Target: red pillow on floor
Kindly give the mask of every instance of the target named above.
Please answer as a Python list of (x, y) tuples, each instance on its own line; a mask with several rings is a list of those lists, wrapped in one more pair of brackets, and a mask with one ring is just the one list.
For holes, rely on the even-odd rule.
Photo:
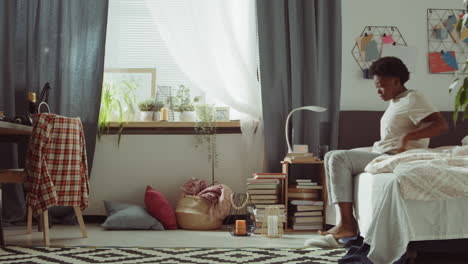
[(159, 221), (161, 222), (166, 230), (172, 230), (177, 229), (177, 224), (175, 214), (173, 209), (167, 200), (163, 195), (163, 194), (155, 190), (149, 186), (147, 186), (145, 194), (145, 206), (148, 212)]

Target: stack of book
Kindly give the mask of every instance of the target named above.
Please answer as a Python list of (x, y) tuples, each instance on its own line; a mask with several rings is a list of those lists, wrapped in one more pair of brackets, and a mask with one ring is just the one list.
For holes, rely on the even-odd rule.
[(251, 202), (256, 205), (259, 204), (276, 204), (280, 202), (279, 198), (280, 190), (280, 179), (264, 179), (248, 178), (247, 181), (247, 189), (250, 196)]
[(252, 178), (247, 179), (247, 191), (249, 194), (251, 203), (254, 204), (256, 209), (254, 213), (256, 221), (256, 233), (261, 233), (261, 227), (264, 220), (264, 211), (267, 206), (271, 205), (275, 205), (279, 206), (282, 212), (282, 217), (280, 218), (279, 225), (286, 222), (286, 217), (284, 204), (282, 202), (282, 184), (281, 180), (286, 179), (286, 174), (280, 173), (255, 173)]
[(296, 179), (296, 185), (291, 185), (288, 191), (288, 199), (292, 208), (293, 215), (291, 219), (293, 230), (315, 230), (323, 228), (323, 201), (320, 201), (321, 198), (322, 186), (318, 186), (318, 184), (309, 179)]
[[(271, 205), (266, 205), (258, 204), (254, 210), (254, 214), (256, 223), (256, 228), (254, 232), (256, 234), (261, 234), (262, 232), (262, 227), (265, 220), (264, 216), (265, 210), (266, 207)], [(278, 206), (280, 209), (280, 218), (278, 222), (278, 226), (282, 229), (283, 224), (286, 223), (287, 219), (284, 205), (282, 204), (276, 204), (273, 206)]]
[(292, 200), (291, 203), (294, 209), (294, 215), (292, 218), (292, 230), (318, 230), (323, 228), (323, 201), (318, 201), (296, 200)]
[(289, 189), (288, 190), (288, 198), (291, 199), (300, 199), (305, 200), (303, 199), (312, 200), (318, 200), (320, 199), (320, 195), (322, 188), (322, 186), (318, 186), (317, 182), (313, 182), (309, 179), (297, 179), (296, 182), (297, 185), (291, 185)]
[(321, 160), (317, 157), (312, 154), (314, 153), (288, 153), (286, 157), (285, 156), (284, 161), (292, 163), (295, 162), (311, 162), (317, 161)]

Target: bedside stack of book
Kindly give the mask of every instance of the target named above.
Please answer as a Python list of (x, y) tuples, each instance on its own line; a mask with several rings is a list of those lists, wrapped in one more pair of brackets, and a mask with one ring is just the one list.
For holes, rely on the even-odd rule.
[(313, 182), (309, 179), (298, 179), (296, 181), (297, 185), (291, 185), (288, 191), (288, 198), (293, 213), (290, 220), (293, 230), (317, 230), (323, 228), (323, 210), (324, 206), (323, 201), (320, 200), (321, 196), (322, 186), (318, 186), (317, 183)]
[(261, 231), (261, 227), (264, 220), (264, 212), (266, 207), (270, 205), (275, 205), (279, 206), (282, 212), (282, 218), (280, 218), (279, 224), (286, 223), (286, 217), (284, 204), (282, 202), (282, 181), (286, 179), (286, 175), (281, 173), (255, 173), (252, 178), (247, 179), (247, 191), (250, 197), (250, 202), (255, 205), (256, 210), (254, 212), (255, 217), (256, 221), (256, 229), (255, 233), (260, 235)]

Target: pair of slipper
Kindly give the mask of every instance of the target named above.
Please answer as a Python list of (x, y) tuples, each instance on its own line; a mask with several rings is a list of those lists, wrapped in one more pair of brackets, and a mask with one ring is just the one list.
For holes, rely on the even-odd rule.
[(328, 234), (324, 236), (319, 236), (319, 237), (306, 240), (304, 244), (306, 246), (316, 247), (325, 248), (338, 248), (345, 247), (343, 246), (351, 240), (357, 239), (354, 237), (335, 239), (332, 234)]

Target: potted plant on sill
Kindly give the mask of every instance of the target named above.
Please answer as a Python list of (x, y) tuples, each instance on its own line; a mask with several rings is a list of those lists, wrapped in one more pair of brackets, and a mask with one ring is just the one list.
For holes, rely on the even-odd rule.
[(132, 118), (135, 113), (136, 99), (135, 92), (138, 88), (138, 84), (132, 81), (126, 81), (128, 80), (114, 82), (104, 79), (103, 84), (98, 122), (98, 140), (106, 131), (108, 132), (110, 128), (110, 122), (115, 121), (119, 123), (118, 138), (118, 145), (120, 142), (122, 133), (124, 126), (124, 121)]
[(200, 97), (195, 97), (192, 101), (190, 94), (190, 89), (184, 86), (185, 85), (181, 85), (177, 91), (176, 95), (170, 98), (172, 106), (172, 110), (180, 113), (179, 120), (183, 122), (194, 122), (196, 118), (195, 113), (195, 105), (200, 101)]
[(147, 99), (147, 100), (140, 102), (138, 105), (140, 112), (140, 120), (143, 121), (152, 121), (153, 119), (154, 110), (155, 106), (155, 102), (154, 99)]

